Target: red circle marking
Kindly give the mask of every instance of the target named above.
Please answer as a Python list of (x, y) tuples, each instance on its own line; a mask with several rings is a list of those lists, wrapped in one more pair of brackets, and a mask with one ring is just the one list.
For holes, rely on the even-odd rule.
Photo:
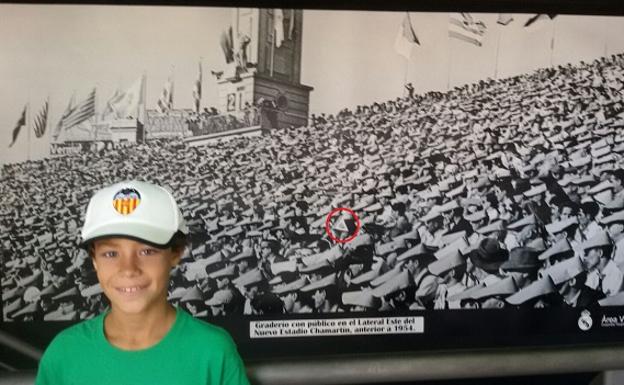
[[(347, 243), (353, 240), (358, 234), (361, 227), (360, 221), (356, 213), (351, 209), (342, 207), (338, 207), (330, 211), (326, 219), (325, 224), (325, 229), (330, 239), (336, 242), (341, 243)], [(348, 237), (343, 239), (338, 238), (332, 234), (330, 227), (330, 221), (333, 216), (342, 211), (347, 212), (354, 218), (356, 225), (354, 233)]]

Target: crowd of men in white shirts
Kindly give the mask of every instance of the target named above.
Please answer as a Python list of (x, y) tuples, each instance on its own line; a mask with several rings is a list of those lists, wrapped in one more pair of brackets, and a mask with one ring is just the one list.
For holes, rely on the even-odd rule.
[[(156, 140), (134, 146), (3, 166), (0, 178), (0, 240), (3, 256), (2, 296), (4, 320), (72, 320), (90, 318), (107, 306), (86, 253), (76, 248), (84, 209), (93, 190), (126, 179), (145, 179), (169, 187), (174, 193), (192, 230), (188, 251), (174, 272), (169, 300), (197, 316), (351, 312), (385, 313), (402, 310), (435, 310), (468, 308), (575, 307), (624, 305), (624, 132), (624, 56), (616, 55), (585, 63), (555, 67), (501, 80), (486, 80), (441, 93), (413, 94), (391, 101), (341, 111), (335, 116), (314, 116), (308, 127), (276, 129), (260, 137), (240, 137), (199, 147), (188, 147), (180, 140)], [(333, 238), (345, 239), (358, 232), (350, 243), (335, 242), (326, 232), (325, 221), (333, 208), (353, 209), (359, 220), (344, 212), (333, 217)]]

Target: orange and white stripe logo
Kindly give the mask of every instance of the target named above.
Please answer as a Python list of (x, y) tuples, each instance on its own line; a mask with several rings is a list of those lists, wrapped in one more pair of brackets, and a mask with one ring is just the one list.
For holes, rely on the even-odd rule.
[(134, 189), (123, 189), (115, 194), (113, 201), (113, 206), (117, 212), (123, 215), (128, 215), (132, 213), (137, 208), (140, 203), (141, 199), (140, 194)]

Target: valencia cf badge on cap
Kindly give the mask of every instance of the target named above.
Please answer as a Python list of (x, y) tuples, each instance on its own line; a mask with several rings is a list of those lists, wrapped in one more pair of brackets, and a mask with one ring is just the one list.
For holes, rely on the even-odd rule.
[(123, 215), (128, 215), (132, 213), (139, 205), (141, 200), (141, 196), (137, 190), (132, 188), (126, 188), (121, 190), (116, 193), (113, 199), (113, 206), (117, 212)]

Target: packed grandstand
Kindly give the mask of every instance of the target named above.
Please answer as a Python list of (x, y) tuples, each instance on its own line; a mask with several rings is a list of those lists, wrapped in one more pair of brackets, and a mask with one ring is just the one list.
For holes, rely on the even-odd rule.
[[(263, 136), (234, 138), (199, 147), (189, 147), (180, 139), (157, 139), (136, 145), (3, 166), (0, 182), (0, 239), (3, 269), (2, 282), (4, 320), (73, 320), (90, 318), (107, 306), (87, 254), (77, 248), (84, 210), (91, 193), (107, 184), (132, 179), (149, 180), (169, 187), (174, 193), (192, 230), (190, 245), (180, 265), (175, 269), (169, 295), (171, 302), (199, 316), (347, 312), (381, 313), (401, 310), (567, 306), (579, 307), (624, 305), (624, 160), (624, 55), (616, 55), (585, 63), (555, 67), (500, 80), (489, 79), (443, 92), (416, 94), (331, 115), (314, 116), (307, 127), (275, 129)], [(325, 230), (325, 221), (333, 208), (352, 208), (362, 225), (351, 242), (335, 242)], [(334, 238), (354, 234), (356, 218), (346, 214), (331, 231)]]

